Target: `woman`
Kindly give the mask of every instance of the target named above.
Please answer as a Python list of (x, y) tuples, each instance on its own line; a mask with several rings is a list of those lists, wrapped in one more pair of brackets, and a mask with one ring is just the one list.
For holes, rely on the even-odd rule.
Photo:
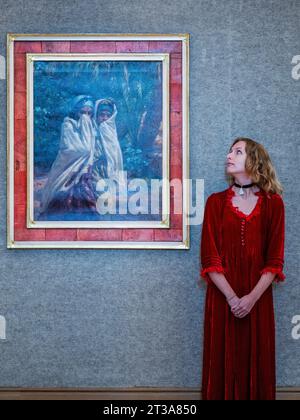
[[(97, 161), (97, 156), (103, 156), (103, 150), (106, 160), (106, 172), (108, 180), (115, 181), (120, 186), (124, 186), (123, 158), (121, 149), (118, 138), (115, 120), (116, 119), (117, 111), (116, 106), (112, 100), (108, 99), (101, 99), (95, 102), (95, 118), (99, 131), (100, 138), (98, 143), (101, 150), (96, 149), (95, 156), (95, 161)], [(98, 173), (97, 164), (94, 164), (94, 168), (93, 173), (95, 178), (101, 179)], [(104, 184), (100, 179), (99, 189)]]
[(50, 170), (47, 182), (43, 191), (40, 212), (55, 213), (68, 210), (95, 210), (96, 198), (93, 191), (91, 172), (94, 159), (96, 132), (96, 127), (93, 120), (94, 104), (91, 97), (84, 95), (79, 95), (73, 99), (69, 115), (64, 119), (61, 130), (61, 136), (59, 150), (56, 158)]
[(212, 194), (207, 200), (204, 216), (201, 244), (202, 276), (208, 283), (206, 298), (205, 312), (202, 392), (203, 400), (246, 400), (275, 400), (275, 331), (272, 289), (272, 281), (283, 281), (285, 277), (282, 271), (284, 260), (284, 204), (281, 197), (282, 189), (269, 156), (262, 145), (248, 138), (237, 138), (233, 143), (227, 156), (226, 171), (230, 187), (224, 191)]

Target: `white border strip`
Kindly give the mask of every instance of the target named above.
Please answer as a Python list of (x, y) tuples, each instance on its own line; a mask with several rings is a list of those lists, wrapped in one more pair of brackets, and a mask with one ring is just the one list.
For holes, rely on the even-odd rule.
[(7, 110), (8, 114), (7, 139), (7, 161), (9, 166), (7, 172), (8, 193), (7, 208), (7, 239), (9, 244), (13, 240), (14, 236), (14, 167), (14, 44), (8, 38), (7, 47)]
[[(169, 120), (169, 54), (142, 53), (116, 54), (105, 53), (95, 54), (49, 54), (27, 54), (27, 119), (28, 123), (27, 132), (27, 172), (28, 176), (27, 191), (28, 195), (27, 218), (27, 228), (160, 228), (165, 229), (169, 228), (170, 222), (170, 192), (168, 187), (169, 183), (169, 131), (170, 127)], [(33, 82), (34, 62), (39, 61), (92, 61), (141, 61), (162, 62), (162, 89), (163, 95), (162, 99), (163, 129), (163, 152), (162, 185), (162, 209), (161, 220), (153, 221), (127, 221), (123, 220), (117, 221), (42, 221), (34, 220), (34, 131), (33, 108), (34, 87)]]
[(182, 113), (182, 160), (183, 198), (183, 241), (189, 249), (190, 236), (189, 219), (189, 159), (188, 161), (189, 155), (189, 108), (189, 37), (182, 42)]
[(126, 40), (147, 41), (185, 41), (189, 35), (187, 34), (176, 34), (172, 35), (156, 34), (83, 34), (79, 35), (73, 34), (62, 34), (64, 35), (56, 34), (23, 34), (11, 33), (10, 36), (12, 39), (20, 41), (122, 41)]
[(114, 241), (99, 242), (99, 241), (31, 241), (18, 241), (11, 244), (10, 248), (17, 249), (15, 248), (26, 249), (26, 248), (53, 249), (59, 248), (62, 249), (66, 248), (69, 249), (98, 249), (102, 248), (107, 249), (171, 249), (190, 249), (182, 242), (146, 242)]
[(104, 229), (109, 228), (115, 229), (120, 228), (124, 229), (129, 228), (137, 228), (154, 229), (158, 228), (161, 229), (165, 229), (169, 227), (161, 221), (155, 221), (147, 220), (134, 222), (136, 221), (115, 220), (117, 221), (69, 221), (33, 221), (27, 220), (27, 228), (38, 229), (60, 229), (64, 228), (71, 229), (83, 229), (87, 228), (91, 229), (104, 228)]
[(168, 54), (160, 53), (162, 54), (154, 53), (101, 53), (97, 54), (93, 53), (35, 53), (28, 53), (28, 56), (34, 61), (159, 61), (163, 62), (168, 58)]
[(169, 54), (166, 54), (164, 58), (162, 71), (163, 77), (162, 81), (163, 91), (162, 105), (163, 117), (162, 119), (163, 123), (163, 142), (162, 159), (163, 157), (162, 166), (162, 220), (166, 223), (166, 227), (169, 228), (170, 224), (170, 190), (169, 186), (170, 176), (170, 158), (169, 160), (170, 152), (170, 98), (169, 94), (170, 84), (170, 67)]

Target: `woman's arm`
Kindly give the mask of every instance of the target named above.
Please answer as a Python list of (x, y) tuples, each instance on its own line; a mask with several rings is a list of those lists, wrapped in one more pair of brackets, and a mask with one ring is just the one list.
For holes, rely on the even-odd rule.
[(251, 296), (255, 301), (255, 302), (259, 300), (262, 295), (272, 283), (276, 275), (275, 273), (269, 272), (265, 272), (261, 277), (259, 281), (253, 289), (250, 294)]
[(211, 280), (216, 286), (224, 295), (225, 296), (228, 303), (232, 309), (236, 308), (239, 304), (240, 300), (237, 296), (232, 288), (226, 279), (223, 273), (213, 272), (209, 272), (208, 274)]
[(228, 303), (233, 310), (239, 303), (239, 299), (225, 277), (225, 273), (220, 254), (218, 250), (218, 244), (220, 232), (219, 230), (220, 216), (220, 205), (216, 199), (216, 197), (213, 193), (208, 199), (205, 207), (200, 250), (201, 252), (201, 261), (202, 265), (201, 276), (208, 283), (214, 283), (219, 290), (224, 294)]
[(259, 281), (253, 289), (248, 295), (243, 296), (240, 300), (239, 305), (232, 310), (233, 314), (239, 318), (243, 318), (250, 313), (253, 307), (263, 294), (272, 283), (277, 273), (267, 272), (263, 273)]
[(224, 295), (226, 299), (230, 299), (231, 297), (235, 296), (235, 292), (234, 291), (226, 279), (223, 273), (213, 272), (208, 272), (209, 276), (212, 281)]

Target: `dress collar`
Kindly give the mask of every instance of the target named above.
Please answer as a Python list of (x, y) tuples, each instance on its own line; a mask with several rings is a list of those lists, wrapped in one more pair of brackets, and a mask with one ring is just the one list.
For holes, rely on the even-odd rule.
[(264, 191), (260, 189), (260, 190), (254, 193), (254, 194), (258, 196), (258, 199), (255, 206), (251, 212), (252, 213), (246, 214), (241, 211), (240, 211), (238, 207), (233, 205), (232, 201), (232, 197), (236, 194), (235, 193), (233, 189), (233, 185), (227, 189), (226, 194), (226, 198), (227, 206), (239, 217), (243, 219), (248, 221), (254, 217), (260, 214), (262, 199), (264, 195)]

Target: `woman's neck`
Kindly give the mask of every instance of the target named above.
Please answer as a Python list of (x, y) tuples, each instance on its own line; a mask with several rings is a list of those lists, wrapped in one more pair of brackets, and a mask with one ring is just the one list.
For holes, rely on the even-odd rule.
[(233, 179), (234, 179), (234, 182), (242, 186), (244, 185), (251, 184), (252, 182), (251, 178), (245, 174), (237, 174), (239, 175), (235, 175)]
[[(254, 185), (248, 188), (243, 188), (243, 190), (244, 194), (240, 195), (239, 192), (240, 191), (240, 187), (235, 187), (237, 186), (233, 185), (233, 190), (237, 196), (239, 196), (243, 199), (247, 199), (252, 196), (255, 195), (256, 192), (260, 190), (258, 186), (255, 183)], [(239, 176), (241, 177), (235, 177), (234, 180), (235, 183), (241, 186), (246, 185), (252, 184), (252, 180), (248, 177), (244, 176)]]

